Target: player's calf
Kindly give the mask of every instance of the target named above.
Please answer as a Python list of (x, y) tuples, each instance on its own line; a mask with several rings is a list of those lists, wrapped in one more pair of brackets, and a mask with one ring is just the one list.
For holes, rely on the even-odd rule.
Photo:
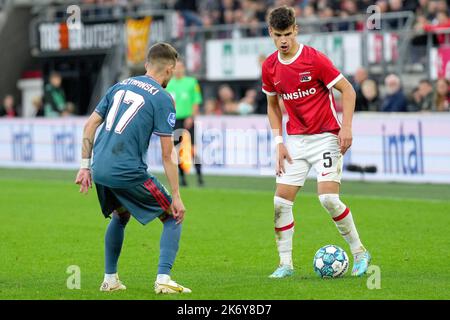
[(293, 202), (277, 196), (274, 196), (274, 213), (275, 235), (277, 247), (279, 253), (280, 259), (280, 266), (287, 266), (291, 269), (293, 269), (292, 256), (292, 242), (294, 231), (294, 219), (292, 210)]
[(339, 194), (323, 194), (318, 196), (323, 207), (328, 211), (335, 223), (340, 233), (349, 245), (354, 258), (354, 265), (352, 273), (354, 275), (360, 276), (366, 272), (370, 262), (371, 257), (367, 250), (364, 247), (361, 242), (353, 220), (352, 214), (350, 210), (339, 198)]
[(365, 250), (361, 242), (353, 220), (352, 214), (350, 210), (340, 199), (338, 194), (323, 194), (318, 196), (321, 204), (325, 209), (330, 214), (338, 229), (340, 233), (344, 238), (349, 245), (351, 250), (352, 254), (356, 254)]
[(105, 272), (104, 281), (100, 289), (102, 291), (124, 290), (125, 288), (118, 279), (117, 272), (117, 266), (121, 251), (124, 239), (124, 230), (130, 218), (130, 213), (124, 208), (122, 207), (115, 210), (112, 214), (112, 218), (108, 226), (105, 236)]

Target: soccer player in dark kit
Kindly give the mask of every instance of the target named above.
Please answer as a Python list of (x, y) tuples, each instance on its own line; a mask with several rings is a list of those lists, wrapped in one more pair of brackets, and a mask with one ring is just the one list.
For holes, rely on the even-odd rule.
[[(110, 88), (97, 106), (84, 127), (81, 166), (75, 182), (80, 185), (80, 192), (86, 193), (91, 186), (91, 170), (101, 208), (105, 217), (112, 216), (105, 235), (105, 276), (100, 291), (125, 290), (125, 285), (118, 279), (117, 266), (124, 238), (125, 227), (131, 216), (144, 225), (156, 218), (160, 219), (164, 225), (160, 242), (160, 254), (157, 274), (154, 289), (156, 293), (190, 293), (191, 290), (178, 284), (169, 277), (178, 249), (185, 209), (179, 191), (177, 157), (174, 147), (172, 134), (175, 123), (175, 109), (173, 101), (168, 92), (164, 89), (172, 76), (178, 56), (177, 51), (168, 43), (157, 43), (149, 49), (146, 65), (146, 74), (121, 81)], [(145, 159), (152, 133), (160, 136), (163, 164), (171, 191), (171, 195), (157, 179), (148, 173)], [(100, 130), (94, 144), (95, 131), (104, 122)], [(91, 156), (93, 152), (93, 159), (91, 168)]]

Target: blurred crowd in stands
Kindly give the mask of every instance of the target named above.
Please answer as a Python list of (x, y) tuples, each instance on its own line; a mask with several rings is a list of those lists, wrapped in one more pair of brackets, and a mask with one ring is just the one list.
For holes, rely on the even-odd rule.
[[(241, 0), (161, 0), (162, 8), (177, 10), (183, 18), (185, 26), (201, 26), (205, 27), (224, 24), (237, 24), (248, 27), (256, 32), (258, 30), (257, 25), (265, 22), (267, 12), (273, 7), (284, 5), (293, 6), (296, 10), (299, 23), (310, 23), (316, 20), (336, 17), (345, 18), (359, 14), (373, 13), (375, 11), (370, 9), (370, 5), (376, 5), (379, 13), (409, 11), (414, 12), (418, 18), (417, 28), (430, 29), (440, 26), (448, 26), (449, 1), (443, 0), (380, 0), (376, 1), (366, 0)], [(364, 23), (360, 21), (353, 23), (344, 22), (338, 23), (337, 30), (341, 31), (348, 30), (360, 30), (364, 28)]]
[[(50, 74), (48, 83), (44, 87), (44, 96), (36, 96), (32, 98), (33, 112), (33, 117), (43, 117), (52, 118), (76, 115), (76, 107), (74, 103), (66, 100), (65, 93), (62, 84), (62, 76), (57, 72), (53, 71)], [(13, 118), (19, 116), (19, 107), (16, 103), (13, 94), (7, 94), (3, 99), (0, 105), (0, 117)]]
[[(356, 92), (356, 112), (364, 111), (377, 112), (450, 112), (450, 84), (448, 80), (442, 78), (435, 81), (431, 81), (427, 79), (422, 79), (412, 91), (405, 91), (399, 76), (392, 74), (386, 76), (382, 85), (378, 85), (377, 81), (369, 77), (367, 70), (363, 68), (359, 68), (350, 80)], [(251, 113), (258, 114), (267, 114), (267, 103), (265, 95), (257, 86), (244, 91), (240, 99), (236, 93), (240, 88), (233, 89), (229, 84), (222, 84), (219, 87), (215, 96), (205, 99), (203, 110), (205, 114), (217, 114), (246, 115)], [(336, 90), (334, 90), (336, 100), (336, 108), (338, 112), (342, 111), (342, 106)], [(283, 109), (283, 104), (280, 99), (280, 104)]]
[[(204, 27), (226, 24), (234, 24), (248, 27), (249, 36), (266, 36), (265, 31), (259, 27), (265, 21), (268, 10), (273, 7), (283, 5), (293, 6), (296, 10), (299, 24), (324, 18), (347, 17), (358, 14), (366, 14), (369, 6), (375, 4), (381, 12), (391, 12), (410, 11), (415, 13), (414, 31), (432, 32), (450, 29), (450, 20), (449, 16), (450, 0), (380, 0), (376, 1), (362, 0), (203, 0), (135, 0), (131, 1), (117, 0), (82, 0), (81, 3), (90, 4), (128, 6), (137, 6), (150, 3), (155, 4), (161, 9), (172, 9), (177, 11), (185, 27), (195, 26)], [(433, 81), (424, 78), (412, 90), (404, 88), (400, 76), (390, 73), (382, 78), (372, 78), (368, 71), (361, 67), (349, 78), (357, 94), (356, 111), (399, 112), (450, 111), (449, 82), (446, 78)], [(201, 110), (203, 114), (236, 114), (240, 115), (255, 114), (267, 114), (267, 104), (265, 95), (261, 91), (260, 80), (252, 86), (242, 86), (232, 83), (218, 83), (216, 90), (204, 94), (204, 102)], [(33, 101), (36, 116), (56, 117), (77, 114), (76, 106), (66, 100), (61, 84), (62, 76), (55, 72), (50, 75), (42, 97), (36, 97)], [(12, 94), (8, 94), (0, 99), (0, 117), (14, 117), (21, 113)], [(412, 54), (419, 58), (412, 62), (425, 63), (421, 60), (428, 55), (419, 52), (426, 47), (427, 36), (419, 33), (412, 40)], [(435, 45), (450, 44), (450, 33), (448, 34), (437, 34), (434, 38)], [(365, 26), (358, 23), (352, 25), (347, 22), (339, 25), (338, 30), (361, 29)], [(339, 112), (341, 107), (337, 96), (337, 108)]]
[[(385, 77), (383, 82), (379, 85), (376, 80), (371, 78), (366, 69), (360, 67), (353, 76), (349, 78), (356, 92), (356, 104), (355, 111), (386, 112), (450, 112), (450, 84), (448, 80), (443, 78), (433, 81), (424, 78), (410, 91), (405, 91), (399, 76), (395, 74), (390, 74)], [(215, 92), (204, 97), (204, 103), (200, 110), (202, 114), (211, 115), (234, 115), (267, 114), (267, 103), (265, 94), (261, 91), (260, 80), (253, 86), (245, 88), (227, 83), (220, 84)], [(49, 83), (45, 87), (44, 96), (33, 98), (33, 105), (35, 109), (34, 116), (39, 117), (62, 117), (76, 114), (76, 108), (74, 104), (66, 100), (61, 84), (61, 76), (55, 72), (51, 74)], [(4, 97), (0, 106), (0, 117), (16, 117), (18, 113), (14, 97), (9, 94)], [(337, 90), (335, 90), (336, 102), (336, 108), (338, 112), (343, 110)], [(283, 109), (283, 104), (280, 98), (280, 104)]]
[(399, 76), (395, 74), (390, 74), (385, 77), (383, 85), (384, 89), (384, 94), (380, 93), (379, 86), (375, 80), (370, 78), (367, 71), (363, 68), (359, 68), (356, 72), (352, 80), (352, 84), (357, 94), (355, 111), (401, 112), (450, 111), (449, 104), (450, 100), (449, 89), (449, 81), (443, 78), (433, 81), (423, 78), (411, 92), (405, 92)]

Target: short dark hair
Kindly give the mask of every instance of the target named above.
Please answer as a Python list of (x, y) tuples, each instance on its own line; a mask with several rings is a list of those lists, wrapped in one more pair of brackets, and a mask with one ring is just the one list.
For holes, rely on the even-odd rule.
[(171, 45), (162, 41), (151, 46), (148, 52), (147, 57), (147, 62), (151, 64), (157, 64), (164, 63), (164, 64), (172, 62), (175, 64), (178, 59), (178, 53), (176, 49)]
[(294, 8), (283, 5), (285, 6), (277, 7), (270, 11), (268, 18), (268, 23), (271, 28), (278, 30), (285, 30), (294, 25), (295, 25), (296, 21), (295, 11)]

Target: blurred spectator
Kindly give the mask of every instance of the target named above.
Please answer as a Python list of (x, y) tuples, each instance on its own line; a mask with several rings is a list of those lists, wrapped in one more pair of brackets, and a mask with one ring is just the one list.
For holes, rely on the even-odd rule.
[(432, 83), (428, 80), (424, 79), (419, 82), (418, 89), (418, 93), (420, 97), (419, 108), (418, 112), (419, 111), (432, 111), (433, 107), (433, 88)]
[(362, 106), (359, 106), (359, 111), (370, 111), (372, 112), (379, 111), (381, 103), (379, 96), (378, 87), (377, 82), (371, 79), (365, 79), (361, 85), (361, 93), (362, 97), (361, 102)]
[(219, 87), (218, 94), (218, 108), (223, 111), (223, 114), (238, 114), (238, 106), (236, 101), (235, 100), (234, 95), (235, 95), (232, 89), (229, 85), (225, 84), (224, 84)]
[(304, 18), (311, 20), (317, 20), (317, 16), (315, 12), (315, 10), (312, 4), (309, 4), (305, 6), (303, 10), (303, 14)]
[[(423, 25), (423, 30), (427, 32), (435, 32), (437, 31), (446, 30), (450, 28), (450, 20), (446, 11), (439, 11), (436, 16), (434, 23), (428, 24)], [(439, 43), (441, 44), (450, 42), (450, 34), (437, 34), (437, 38)]]
[(62, 82), (61, 75), (57, 72), (51, 72), (49, 80), (49, 83), (45, 85), (44, 92), (44, 112), (46, 117), (57, 117), (62, 114), (66, 107), (66, 101), (65, 94), (61, 86)]
[(4, 97), (2, 106), (0, 108), (0, 117), (6, 117), (10, 118), (15, 117), (17, 116), (15, 102), (13, 95), (12, 95), (9, 94)]
[[(368, 73), (366, 69), (360, 66), (355, 72), (352, 83), (356, 93), (356, 102), (355, 111), (378, 111), (380, 107), (380, 102), (379, 97), (378, 86), (376, 82), (368, 78)], [(362, 90), (364, 86), (364, 91)]]
[[(253, 111), (257, 114), (262, 114), (266, 115), (267, 113), (267, 99), (266, 95), (262, 90), (262, 81), (258, 80), (256, 84), (254, 85), (253, 90), (254, 88), (256, 92), (255, 103), (255, 111)], [(259, 67), (261, 70), (262, 66), (262, 65), (266, 58), (265, 54), (260, 54), (258, 58)]]
[(434, 97), (434, 102), (433, 106), (435, 111), (450, 111), (450, 103), (449, 86), (449, 82), (447, 79), (441, 78), (436, 81), (436, 87)]
[(197, 0), (178, 0), (175, 5), (174, 8), (176, 10), (180, 13), (184, 20), (184, 23), (186, 27), (195, 26), (202, 26), (203, 24), (202, 18), (198, 15), (197, 10), (198, 12), (198, 7)]
[(240, 101), (237, 107), (237, 112), (242, 115), (245, 115), (253, 113), (255, 109), (255, 105), (256, 97), (257, 93), (255, 89), (248, 89), (245, 94), (243, 98)]
[(389, 8), (388, 1), (384, 0), (377, 0), (375, 4), (377, 7), (380, 13), (384, 13), (388, 12)]
[(426, 0), (418, 0), (418, 5), (416, 9), (416, 15), (421, 16), (422, 16), (426, 19), (432, 19), (434, 16), (435, 12), (433, 12), (433, 10), (437, 10), (430, 7), (434, 5), (434, 1)]
[(362, 67), (360, 67), (355, 71), (355, 75), (354, 73), (352, 84), (355, 90), (356, 91), (360, 90), (362, 82), (368, 79), (368, 73), (366, 69)]
[(408, 103), (407, 99), (403, 91), (400, 79), (397, 75), (393, 74), (389, 74), (385, 79), (386, 95), (383, 100), (380, 111), (385, 112), (406, 112)]
[(411, 55), (413, 63), (421, 64), (425, 62), (427, 58), (427, 48), (426, 50), (427, 42), (427, 35), (422, 33), (424, 26), (428, 23), (426, 17), (423, 15), (417, 15), (415, 24), (414, 28), (416, 32), (419, 32), (419, 35), (414, 36), (411, 41), (412, 49)]
[(368, 79), (368, 74), (366, 70), (362, 67), (361, 67), (356, 70), (352, 80), (351, 83), (356, 93), (356, 102), (355, 111), (368, 111), (365, 108), (366, 102), (361, 90), (361, 86), (364, 80)]
[[(345, 0), (343, 1), (342, 1), (340, 6), (340, 10), (337, 15), (342, 18), (344, 19), (350, 17), (350, 16), (358, 14), (358, 9), (356, 1), (350, 0)], [(352, 21), (354, 22), (339, 22), (337, 25), (337, 30), (340, 31), (357, 30), (358, 27), (356, 22)]]
[(223, 113), (219, 106), (218, 102), (214, 99), (212, 98), (208, 98), (210, 99), (206, 99), (204, 103), (204, 111), (205, 115), (220, 115)]
[[(405, 10), (403, 3), (403, 0), (389, 0), (389, 4), (388, 2), (389, 7), (388, 11), (391, 12), (400, 12)], [(388, 21), (389, 27), (395, 29), (399, 28), (404, 25), (406, 21), (404, 20), (408, 18), (405, 18), (401, 19), (392, 19)]]
[(44, 115), (44, 104), (42, 96), (37, 96), (32, 99), (32, 103), (34, 108), (34, 117), (43, 117)]
[(448, 14), (448, 4), (446, 0), (437, 0), (436, 3), (436, 7), (437, 7), (436, 9), (439, 13), (439, 11), (443, 12), (447, 12)]
[[(334, 12), (333, 9), (328, 6), (325, 7), (319, 10), (318, 16), (322, 19), (328, 19), (333, 17), (334, 16)], [(321, 25), (320, 30), (322, 32), (326, 32), (333, 31), (333, 27), (331, 23), (326, 23), (325, 25)]]
[(408, 111), (413, 112), (418, 112), (420, 109), (421, 100), (422, 100), (418, 87), (417, 87), (413, 89), (409, 98), (408, 106), (407, 107)]

